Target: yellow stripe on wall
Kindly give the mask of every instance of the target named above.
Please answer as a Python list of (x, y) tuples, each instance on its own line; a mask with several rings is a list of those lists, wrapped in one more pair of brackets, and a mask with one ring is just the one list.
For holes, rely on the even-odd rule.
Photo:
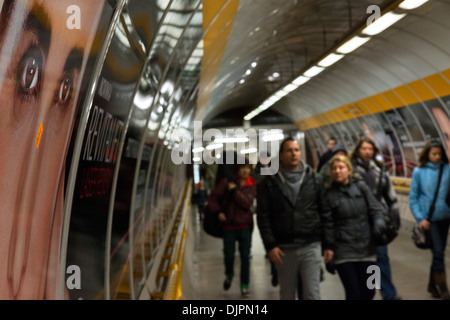
[(199, 83), (198, 106), (197, 110), (198, 114), (202, 114), (208, 102), (215, 85), (222, 58), (228, 42), (228, 38), (232, 29), (235, 16), (239, 8), (239, 0), (204, 0), (203, 5), (203, 30), (209, 29), (204, 36), (204, 53), (202, 61), (202, 65)]
[(450, 95), (450, 87), (449, 83), (450, 77), (450, 69), (444, 71), (410, 83), (398, 87), (352, 103), (347, 104), (323, 113), (302, 120), (296, 121), (296, 125), (303, 131), (335, 123), (347, 120), (402, 107), (406, 105), (412, 105), (423, 101), (427, 101)]

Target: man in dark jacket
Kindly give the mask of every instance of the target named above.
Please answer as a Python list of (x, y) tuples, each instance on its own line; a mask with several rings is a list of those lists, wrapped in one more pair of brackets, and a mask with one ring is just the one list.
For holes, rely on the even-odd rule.
[(337, 139), (333, 137), (330, 137), (327, 142), (327, 148), (326, 152), (323, 153), (319, 160), (319, 163), (317, 168), (317, 172), (320, 172), (323, 166), (332, 158), (334, 149), (336, 147), (337, 143)]
[(280, 170), (276, 175), (266, 177), (257, 187), (257, 222), (263, 242), (270, 259), (277, 266), (281, 299), (294, 299), (299, 276), (301, 276), (303, 291), (303, 299), (320, 299), (320, 273), (323, 254), (325, 264), (333, 258), (333, 244), (334, 240), (332, 216), (320, 174), (313, 172), (312, 168), (301, 161), (301, 150), (298, 142), (291, 138), (287, 138), (281, 143), (279, 152)]

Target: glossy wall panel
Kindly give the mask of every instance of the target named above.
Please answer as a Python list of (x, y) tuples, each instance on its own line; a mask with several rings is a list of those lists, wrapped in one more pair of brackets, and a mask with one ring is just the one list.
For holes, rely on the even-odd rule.
[(173, 1), (77, 0), (65, 1), (17, 0), (0, 2), (0, 100), (1, 114), (0, 197), (4, 205), (0, 212), (1, 219), (0, 253), (4, 258), (0, 264), (0, 299), (136, 299), (144, 288), (145, 282), (173, 215), (174, 205), (186, 178), (184, 166), (174, 166), (170, 158), (173, 143), (170, 139), (171, 132), (183, 123), (188, 123), (193, 114), (196, 86), (185, 77), (187, 71), (194, 72), (199, 65), (190, 60), (201, 38), (201, 1)]

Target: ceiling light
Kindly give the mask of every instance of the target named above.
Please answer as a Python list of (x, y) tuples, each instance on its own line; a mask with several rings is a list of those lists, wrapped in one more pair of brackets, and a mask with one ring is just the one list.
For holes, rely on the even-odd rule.
[(398, 14), (391, 12), (389, 12), (384, 15), (376, 20), (371, 24), (364, 29), (363, 29), (362, 33), (364, 34), (373, 36), (383, 31), (404, 17), (407, 14)]
[(275, 95), (273, 95), (266, 101), (272, 105), (273, 104), (280, 100), (280, 98), (279, 98)]
[(324, 67), (328, 67), (332, 65), (344, 57), (344, 55), (331, 53), (333, 54), (330, 54), (319, 62), (318, 65), (319, 66)]
[(292, 83), (294, 85), (300, 86), (310, 80), (310, 78), (303, 76), (299, 76), (299, 77), (295, 79)]
[(337, 49), (337, 52), (344, 54), (347, 54), (355, 50), (370, 40), (370, 38), (368, 37), (363, 38), (361, 37), (355, 36)]
[(281, 90), (277, 92), (273, 95), (275, 96), (279, 99), (281, 99), (290, 93), (287, 91)]
[(305, 72), (304, 73), (303, 75), (311, 78), (317, 75), (325, 69), (325, 68), (320, 67), (316, 66), (313, 66)]
[(259, 114), (261, 112), (257, 109), (254, 110), (250, 113), (245, 116), (244, 119), (244, 120), (248, 121), (250, 120)]
[(298, 87), (298, 85), (290, 84), (289, 84), (285, 86), (282, 90), (289, 93), (296, 90)]
[(405, 0), (398, 6), (403, 9), (408, 10), (414, 9), (419, 7), (428, 1), (429, 0)]

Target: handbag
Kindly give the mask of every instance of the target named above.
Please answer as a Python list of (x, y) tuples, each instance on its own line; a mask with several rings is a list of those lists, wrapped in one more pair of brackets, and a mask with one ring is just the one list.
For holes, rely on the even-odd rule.
[[(398, 215), (398, 212), (394, 213), (391, 208), (387, 207), (382, 204), (384, 209), (383, 210), (383, 215), (386, 227), (384, 233), (379, 237), (374, 237), (374, 244), (377, 246), (385, 246), (392, 242), (398, 235), (398, 225), (400, 224), (395, 222), (394, 219), (397, 219), (396, 214)], [(380, 172), (378, 180), (378, 188), (374, 194), (374, 195), (378, 202), (378, 197), (381, 197), (382, 185), (382, 181), (384, 174), (384, 166), (380, 167)], [(366, 201), (367, 204), (367, 198)]]
[(384, 213), (384, 218), (386, 226), (386, 227), (385, 231), (381, 237), (376, 237), (374, 238), (374, 242), (376, 246), (383, 246), (387, 245), (393, 241), (398, 235), (398, 232), (388, 215), (387, 213)]
[(413, 228), (413, 233), (412, 238), (416, 246), (417, 247), (421, 249), (430, 249), (431, 247), (431, 237), (430, 230), (424, 230), (420, 228), (418, 223), (416, 223)]
[[(413, 241), (417, 248), (424, 249), (429, 249), (432, 247), (430, 230), (424, 230), (419, 227), (419, 223), (416, 223), (413, 228), (412, 237)], [(435, 204), (437, 197), (440, 185), (442, 174), (443, 168), (443, 164), (441, 164), (440, 169), (437, 187), (434, 196), (432, 203), (429, 210), (428, 215), (426, 220), (430, 221), (433, 214), (435, 208)]]
[(221, 223), (218, 218), (218, 215), (208, 210), (208, 206), (205, 206), (205, 209), (203, 223), (203, 228), (206, 233), (214, 237), (219, 238), (223, 238), (223, 228)]
[[(212, 200), (208, 197), (207, 205), (205, 206), (204, 211), (203, 228), (205, 232), (211, 236), (218, 238), (223, 238), (223, 226), (218, 217), (218, 213), (210, 211), (209, 208), (208, 203)], [(227, 203), (229, 195), (229, 192), (225, 192), (225, 194), (221, 196), (217, 201), (223, 205), (224, 199), (226, 199), (225, 203)], [(222, 207), (223, 211), (225, 212), (227, 211), (225, 207)]]

